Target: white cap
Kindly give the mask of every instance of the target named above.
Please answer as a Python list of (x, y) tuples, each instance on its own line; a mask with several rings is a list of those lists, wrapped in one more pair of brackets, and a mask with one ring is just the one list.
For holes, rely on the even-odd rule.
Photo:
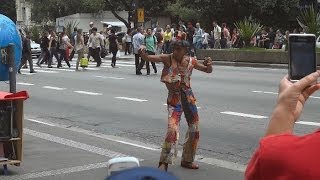
[(95, 23), (91, 22), (88, 24), (92, 25)]
[(108, 24), (107, 28), (111, 28), (113, 26), (109, 25)]

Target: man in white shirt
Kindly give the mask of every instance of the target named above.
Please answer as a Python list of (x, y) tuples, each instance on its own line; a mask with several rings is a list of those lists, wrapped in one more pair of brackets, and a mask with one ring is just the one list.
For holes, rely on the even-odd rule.
[(132, 40), (134, 53), (135, 55), (135, 61), (136, 73), (138, 76), (139, 72), (137, 70), (140, 63), (139, 59), (140, 57), (138, 50), (139, 50), (140, 46), (144, 44), (144, 35), (142, 34), (143, 30), (140, 26), (138, 29), (137, 27), (137, 33), (133, 36)]
[(212, 37), (213, 35), (214, 41), (214, 49), (221, 49), (221, 43), (220, 45), (221, 36), (222, 30), (221, 32), (221, 27), (219, 26), (218, 25), (216, 21), (213, 21), (213, 31), (211, 33)]
[(101, 63), (100, 50), (102, 45), (103, 46), (104, 44), (100, 34), (98, 33), (97, 32), (97, 28), (95, 27), (92, 28), (92, 33), (89, 37), (88, 44), (89, 42), (89, 49), (91, 45), (92, 50), (92, 54), (91, 54), (96, 62), (97, 62), (97, 67), (100, 67)]

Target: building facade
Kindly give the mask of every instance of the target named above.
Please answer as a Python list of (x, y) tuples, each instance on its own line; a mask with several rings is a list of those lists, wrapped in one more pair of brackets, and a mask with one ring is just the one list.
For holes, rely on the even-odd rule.
[(33, 25), (31, 18), (31, 10), (32, 6), (31, 5), (30, 0), (16, 0), (16, 7), (17, 19), (16, 23), (18, 27), (22, 28), (27, 27), (29, 27)]
[[(92, 22), (94, 23), (94, 27), (96, 27), (99, 31), (103, 31), (109, 25), (116, 27), (117, 27), (118, 31), (126, 32), (127, 28), (123, 22), (122, 22), (118, 19), (109, 11), (104, 11), (101, 13), (96, 14), (88, 13), (78, 13), (62, 17), (56, 19), (56, 25), (57, 29), (55, 29), (59, 32), (61, 32), (63, 27), (67, 26), (68, 23), (76, 24), (77, 28), (82, 29), (84, 33), (85, 32), (89, 32), (89, 23)], [(128, 15), (128, 11), (120, 11), (119, 10), (118, 15), (124, 19), (127, 19)]]

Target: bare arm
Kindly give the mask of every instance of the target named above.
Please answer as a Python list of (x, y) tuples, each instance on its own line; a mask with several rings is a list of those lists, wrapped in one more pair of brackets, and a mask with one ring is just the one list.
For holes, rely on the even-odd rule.
[(212, 71), (212, 65), (213, 63), (211, 58), (209, 57), (203, 62), (205, 63), (199, 63), (198, 60), (194, 66), (194, 68), (200, 71), (206, 72), (207, 73), (211, 73)]
[(314, 84), (320, 76), (320, 71), (311, 74), (307, 76), (295, 83), (291, 83), (288, 79), (288, 77), (284, 77), (280, 83), (279, 94), (276, 107), (275, 108), (272, 115), (268, 126), (267, 131), (265, 136), (282, 134), (283, 133), (293, 133), (294, 124), (298, 119), (302, 112), (305, 103), (310, 95), (316, 91), (320, 89), (320, 83)]
[(171, 54), (167, 54), (155, 55), (148, 55), (145, 50), (144, 48), (140, 48), (139, 51), (139, 53), (142, 59), (146, 61), (157, 62), (161, 62), (166, 63), (170, 61), (170, 58)]
[(49, 45), (48, 49), (50, 50), (53, 38), (51, 36), (49, 43)]

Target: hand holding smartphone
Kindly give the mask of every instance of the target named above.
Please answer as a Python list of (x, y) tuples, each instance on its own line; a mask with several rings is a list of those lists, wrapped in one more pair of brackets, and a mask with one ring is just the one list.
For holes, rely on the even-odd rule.
[(317, 62), (316, 61), (316, 38), (314, 34), (290, 34), (289, 37), (289, 65), (288, 63), (289, 79), (292, 81), (297, 81), (310, 74), (316, 71)]

